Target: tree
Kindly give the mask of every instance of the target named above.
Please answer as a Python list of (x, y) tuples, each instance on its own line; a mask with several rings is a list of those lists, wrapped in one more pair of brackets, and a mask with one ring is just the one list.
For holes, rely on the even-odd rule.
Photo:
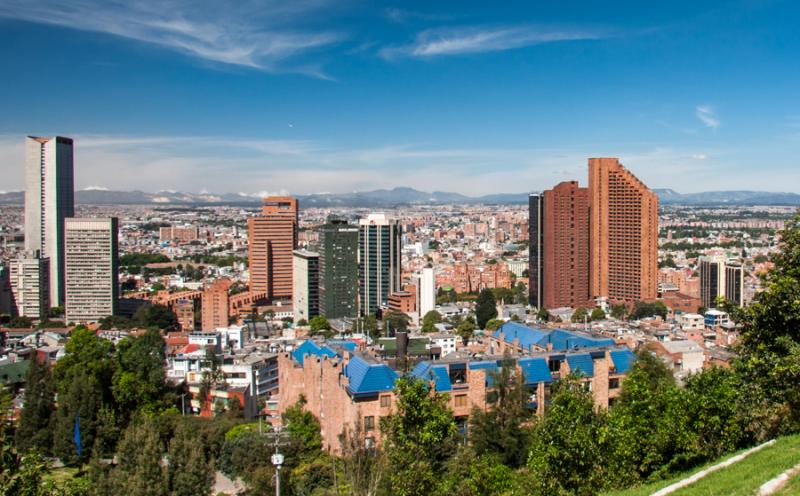
[[(80, 372), (74, 376), (64, 394), (59, 392), (59, 406), (55, 413), (53, 436), (53, 453), (66, 464), (84, 463), (91, 458), (98, 428), (98, 412), (102, 406), (102, 389), (93, 375), (89, 373)], [(77, 451), (77, 446), (74, 440), (76, 433), (76, 423), (79, 423), (82, 450), (80, 456)]]
[(491, 319), (486, 323), (485, 330), (488, 331), (494, 331), (504, 324), (504, 321), (500, 319)]
[(397, 410), (393, 415), (381, 418), (381, 429), (384, 436), (385, 447), (390, 468), (389, 483), (392, 493), (401, 496), (427, 495), (436, 483), (446, 461), (453, 450), (456, 440), (456, 426), (451, 412), (447, 406), (447, 397), (443, 395), (432, 395), (428, 389), (428, 385), (420, 379), (401, 378), (396, 382)]
[(171, 496), (192, 496), (200, 494), (209, 494), (214, 481), (214, 468), (206, 458), (199, 440), (196, 435), (187, 424), (181, 423), (177, 428), (170, 442), (168, 456), (169, 463), (168, 470), (169, 487)]
[(800, 213), (788, 222), (781, 234), (780, 249), (772, 255), (773, 268), (765, 275), (762, 285), (765, 289), (755, 297), (751, 304), (742, 309), (732, 309), (732, 318), (742, 326), (739, 348), (740, 360), (733, 363), (741, 377), (750, 411), (754, 413), (747, 428), (750, 435), (758, 439), (769, 438), (782, 433), (800, 431), (800, 390), (796, 386), (800, 381)]
[(502, 463), (495, 455), (477, 455), (470, 447), (461, 446), (452, 458), (447, 462), (442, 479), (435, 494), (446, 495), (473, 496), (525, 494), (519, 491), (519, 477), (510, 467)]
[(331, 332), (331, 327), (326, 317), (322, 315), (318, 315), (310, 319), (309, 323), (310, 329), (310, 335), (323, 335), (327, 336)]
[(536, 423), (533, 430), (531, 446), (527, 464), (530, 476), (527, 482), (527, 493), (540, 495), (561, 494), (596, 494), (606, 487), (608, 479), (606, 435), (607, 429), (607, 413), (596, 410), (591, 394), (570, 377), (553, 386), (552, 402), (543, 419)]
[(18, 316), (12, 318), (8, 327), (17, 329), (24, 328), (30, 328), (33, 326), (33, 322), (31, 318), (26, 316)]
[(648, 303), (640, 301), (637, 301), (631, 314), (631, 319), (641, 319), (655, 316), (659, 316), (662, 318), (667, 318), (668, 310), (664, 303), (660, 301), (657, 301), (653, 303)]
[(374, 339), (380, 336), (379, 335), (376, 315), (370, 314), (354, 320), (351, 330), (354, 333), (362, 333)]
[(458, 325), (456, 332), (462, 339), (464, 345), (467, 345), (469, 341), (473, 335), (475, 330), (475, 324), (472, 320), (466, 319)]
[(52, 432), (50, 428), (50, 424), (55, 405), (54, 391), (50, 369), (46, 364), (42, 364), (34, 357), (30, 362), (25, 385), (24, 402), (16, 432), (16, 444), (19, 451), (25, 452), (31, 449), (36, 449), (43, 454), (48, 454), (52, 447)]
[(442, 323), (442, 316), (438, 311), (434, 310), (430, 310), (423, 316), (422, 325), (421, 329), (423, 333), (429, 333), (435, 331), (435, 324)]
[(116, 486), (124, 489), (125, 494), (132, 496), (168, 496), (169, 477), (167, 471), (161, 462), (164, 452), (164, 448), (153, 420), (141, 420), (131, 423), (126, 430), (118, 449), (117, 455), (118, 465), (113, 471), (111, 477), (116, 480)]
[(477, 456), (486, 454), (496, 456), (503, 464), (513, 468), (518, 468), (524, 465), (527, 459), (531, 438), (531, 431), (526, 425), (532, 416), (532, 411), (526, 405), (529, 394), (525, 387), (523, 379), (516, 369), (514, 361), (507, 354), (503, 360), (503, 366), (497, 371), (489, 371), (489, 378), (494, 387), (487, 395), (488, 409), (484, 411), (474, 407), (470, 417), (470, 441)]
[(592, 321), (602, 320), (606, 318), (606, 314), (604, 310), (598, 307), (593, 309), (589, 317), (589, 320)]
[(527, 288), (525, 284), (521, 282), (517, 282), (512, 289), (513, 295), (513, 302), (516, 304), (525, 304), (527, 300)]
[(135, 313), (132, 319), (133, 323), (141, 327), (160, 329), (170, 331), (177, 330), (179, 327), (177, 317), (174, 312), (164, 305), (155, 304), (153, 305), (146, 305), (139, 308)]
[(580, 307), (575, 310), (572, 315), (571, 320), (574, 323), (582, 323), (589, 318), (589, 312), (584, 308)]
[(349, 494), (356, 496), (373, 496), (377, 494), (388, 468), (385, 453), (380, 449), (368, 444), (360, 422), (357, 422), (354, 428), (348, 428), (340, 437), (342, 471), (348, 484)]
[(110, 341), (100, 338), (96, 334), (85, 327), (79, 325), (72, 332), (65, 346), (65, 355), (57, 361), (52, 371), (58, 395), (67, 394), (75, 377), (81, 375), (88, 375), (99, 389), (103, 403), (112, 403), (111, 385), (114, 368), (114, 346)]
[(290, 436), (291, 442), (289, 449), (287, 451), (287, 458), (307, 461), (318, 456), (322, 448), (322, 439), (320, 431), (320, 424), (313, 414), (308, 411), (304, 408), (306, 401), (305, 397), (301, 396), (297, 403), (288, 408), (284, 413), (282, 417), (283, 424), (287, 426), (287, 430)]
[(123, 413), (131, 414), (140, 408), (152, 413), (172, 405), (165, 401), (166, 379), (164, 364), (166, 360), (165, 343), (159, 332), (152, 328), (139, 337), (129, 337), (120, 342), (117, 351), (117, 366), (112, 378), (112, 390), (116, 401)]
[(410, 321), (410, 319), (407, 314), (401, 312), (389, 311), (383, 314), (384, 333), (388, 336), (394, 335), (398, 332), (407, 332)]
[(546, 308), (539, 308), (536, 315), (538, 320), (542, 322), (546, 322), (550, 320), (551, 316), (549, 312), (548, 312)]
[(495, 299), (491, 290), (489, 289), (484, 289), (479, 293), (475, 311), (478, 329), (484, 329), (488, 321), (497, 317), (497, 309), (495, 303)]
[(622, 303), (616, 304), (611, 306), (611, 316), (615, 319), (620, 320), (624, 320), (627, 314), (627, 307)]

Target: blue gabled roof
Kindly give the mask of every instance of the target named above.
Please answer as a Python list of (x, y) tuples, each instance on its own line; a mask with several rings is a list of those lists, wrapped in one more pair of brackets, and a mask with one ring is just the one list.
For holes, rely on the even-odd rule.
[(424, 361), (417, 364), (411, 372), (410, 375), (421, 379), (427, 383), (434, 382), (434, 387), (437, 392), (448, 392), (452, 390), (452, 386), (449, 375), (449, 371), (446, 365), (434, 365), (427, 361)]
[(503, 333), (505, 342), (512, 343), (516, 338), (523, 349), (530, 351), (532, 344), (542, 349), (547, 349), (549, 343), (554, 351), (565, 351), (577, 348), (590, 348), (608, 346), (613, 346), (616, 342), (610, 338), (598, 338), (582, 333), (561, 329), (547, 330), (531, 328), (514, 322), (506, 322), (493, 333), (494, 337), (499, 339), (501, 333)]
[(593, 377), (594, 371), (593, 360), (589, 353), (583, 354), (567, 355), (566, 359), (570, 369), (571, 373), (581, 376)]
[(350, 359), (344, 369), (344, 373), (348, 380), (348, 389), (351, 394), (356, 395), (362, 395), (373, 394), (394, 389), (395, 382), (398, 377), (395, 371), (384, 364), (370, 364), (358, 355), (351, 355)]
[(636, 359), (636, 355), (629, 349), (622, 349), (618, 350), (613, 350), (609, 352), (614, 365), (615, 370), (617, 374), (627, 373)]
[(500, 368), (496, 360), (487, 361), (473, 362), (469, 364), (469, 369), (474, 370), (486, 370), (486, 383), (487, 387), (494, 387), (494, 380), (492, 372), (498, 372)]
[(539, 343), (541, 347), (545, 348), (547, 343), (552, 344), (553, 351), (564, 351), (576, 348), (587, 348), (607, 346), (613, 346), (616, 342), (610, 338), (597, 338), (581, 333), (560, 329), (555, 329), (548, 334), (547, 339)]
[(507, 322), (502, 325), (494, 332), (493, 336), (499, 338), (502, 332), (504, 335), (504, 340), (509, 343), (513, 343), (514, 339), (518, 339), (519, 345), (526, 349), (530, 349), (530, 346), (538, 343), (548, 333), (545, 331), (531, 328), (524, 325), (513, 322)]
[(338, 356), (336, 352), (326, 346), (321, 347), (312, 341), (305, 341), (292, 352), (292, 356), (302, 367), (305, 355), (315, 355), (319, 357), (325, 356), (330, 357)]
[(552, 375), (549, 369), (548, 363), (545, 358), (523, 358), (518, 361), (518, 364), (522, 372), (526, 384), (548, 383), (552, 382)]

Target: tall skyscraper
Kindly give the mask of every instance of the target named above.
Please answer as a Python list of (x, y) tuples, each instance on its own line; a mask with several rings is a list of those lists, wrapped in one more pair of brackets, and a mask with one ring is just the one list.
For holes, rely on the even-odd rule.
[(37, 253), (33, 252), (24, 257), (12, 260), (9, 264), (9, 283), (11, 291), (11, 311), (17, 315), (37, 319), (45, 319), (49, 306), (49, 259), (39, 257)]
[(744, 303), (743, 290), (744, 282), (742, 265), (737, 262), (729, 262), (724, 255), (701, 256), (699, 261), (700, 283), (700, 295), (703, 306), (710, 308), (717, 308), (717, 298), (723, 298), (741, 307)]
[(377, 213), (360, 220), (359, 247), (359, 303), (361, 315), (376, 314), (380, 308), (388, 306), (388, 298), (390, 294), (401, 290), (401, 229), (396, 220), (382, 213)]
[(540, 193), (530, 193), (529, 199), (529, 304), (538, 309), (544, 308), (543, 293), (544, 276), (543, 241), (544, 231), (543, 222), (544, 196)]
[(50, 276), (49, 304), (56, 306), (65, 302), (64, 242), (64, 219), (74, 215), (73, 139), (57, 136), (48, 138), (38, 137), (27, 137), (26, 142), (25, 238), (25, 250), (31, 252), (38, 251), (41, 257), (49, 259)]
[(229, 289), (232, 283), (229, 279), (219, 279), (205, 286), (201, 304), (201, 327), (203, 331), (212, 331), (221, 327), (228, 327), (229, 323)]
[(330, 319), (347, 317), (356, 318), (358, 311), (358, 272), (359, 226), (348, 224), (346, 220), (331, 218), (318, 229), (319, 239), (319, 313)]
[(293, 303), (294, 321), (296, 323), (302, 320), (309, 321), (314, 317), (319, 316), (319, 253), (303, 250), (295, 250), (293, 255)]
[(433, 268), (427, 267), (422, 269), (417, 277), (418, 284), (417, 293), (418, 302), (417, 307), (420, 318), (422, 318), (430, 311), (435, 310), (436, 302), (436, 285), (435, 276)]
[(580, 188), (577, 181), (566, 181), (543, 193), (543, 211), (541, 224), (544, 232), (541, 243), (544, 272), (541, 297), (545, 308), (569, 307), (573, 308), (586, 307), (591, 299), (589, 295), (589, 221), (588, 188)]
[(297, 243), (298, 215), (298, 204), (296, 198), (286, 197), (269, 197), (264, 199), (261, 215), (248, 219), (250, 291), (266, 291), (269, 300), (292, 298), (292, 271), (293, 251)]
[(96, 322), (106, 317), (116, 314), (119, 296), (118, 269), (118, 218), (66, 218), (65, 223), (65, 314), (67, 322)]
[(606, 297), (613, 301), (623, 301), (627, 302), (655, 299), (657, 295), (657, 275), (658, 197), (615, 158), (589, 158), (590, 249), (590, 291), (592, 297)]

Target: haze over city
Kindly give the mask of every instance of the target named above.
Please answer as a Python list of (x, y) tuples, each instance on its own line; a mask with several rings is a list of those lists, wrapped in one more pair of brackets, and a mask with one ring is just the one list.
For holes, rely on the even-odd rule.
[(798, 192), (800, 172), (795, 160), (800, 126), (796, 23), (798, 5), (790, 1), (680, 2), (652, 6), (639, 2), (505, 2), (501, 5), (454, 2), (239, 2), (220, 11), (216, 3), (175, 1), (120, 4), (91, 0), (67, 3), (11, 0), (0, 4), (0, 66), (5, 77), (0, 82), (0, 169), (2, 190), (22, 190), (23, 136), (64, 134), (76, 139), (76, 188), (243, 192), (336, 193), (403, 186), (476, 195), (543, 189), (561, 180), (582, 176), (587, 156), (617, 156), (651, 186), (687, 192), (733, 189)]

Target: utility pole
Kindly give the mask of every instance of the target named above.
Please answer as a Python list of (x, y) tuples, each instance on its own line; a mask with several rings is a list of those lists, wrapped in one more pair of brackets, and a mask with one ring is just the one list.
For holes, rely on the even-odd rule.
[(283, 431), (282, 426), (277, 426), (274, 431), (262, 434), (271, 440), (275, 451), (270, 460), (277, 470), (275, 475), (276, 481), (275, 488), (276, 490), (275, 495), (280, 496), (280, 474), (281, 468), (284, 463), (284, 455), (279, 452), (280, 447), (288, 444), (290, 440), (289, 433)]

